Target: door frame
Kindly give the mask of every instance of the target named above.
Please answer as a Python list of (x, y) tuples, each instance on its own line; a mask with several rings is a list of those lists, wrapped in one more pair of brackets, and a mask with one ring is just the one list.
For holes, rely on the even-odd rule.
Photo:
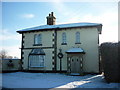
[(83, 73), (83, 65), (84, 67), (83, 62), (84, 58), (83, 60), (83, 54), (68, 54), (67, 57), (67, 73), (69, 74), (73, 73), (71, 71), (71, 61), (73, 57), (75, 57), (79, 58), (80, 62), (80, 69), (78, 73), (80, 74), (78, 75), (82, 75)]

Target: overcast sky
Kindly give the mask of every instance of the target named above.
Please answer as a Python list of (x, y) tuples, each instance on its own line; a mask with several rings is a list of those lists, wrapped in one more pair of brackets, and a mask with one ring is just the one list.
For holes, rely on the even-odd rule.
[(100, 43), (107, 42), (114, 42), (118, 41), (118, 2), (72, 2), (61, 2), (60, 0), (56, 0), (56, 3), (55, 1), (53, 2), (2, 2), (2, 26), (0, 38), (0, 41), (4, 43), (0, 44), (3, 49), (7, 50), (9, 55), (14, 56), (16, 56), (20, 58), (20, 49), (19, 49), (21, 46), (21, 35), (20, 35), (15, 31), (31, 27), (42, 25), (46, 25), (46, 17), (50, 12), (54, 12), (55, 15), (57, 19), (56, 20), (56, 24), (74, 23), (81, 22), (82, 22), (101, 23), (103, 26), (102, 30), (102, 34), (100, 36)]

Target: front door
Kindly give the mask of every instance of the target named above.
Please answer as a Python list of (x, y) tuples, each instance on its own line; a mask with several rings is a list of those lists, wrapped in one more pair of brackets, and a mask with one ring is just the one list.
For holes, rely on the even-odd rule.
[(80, 74), (80, 70), (81, 72), (80, 67), (80, 58), (76, 56), (73, 56), (71, 59), (71, 74)]

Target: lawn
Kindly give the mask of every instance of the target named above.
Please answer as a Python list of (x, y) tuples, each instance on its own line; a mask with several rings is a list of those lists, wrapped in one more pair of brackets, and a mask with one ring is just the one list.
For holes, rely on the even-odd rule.
[(3, 73), (2, 76), (2, 87), (7, 88), (116, 88), (118, 87), (118, 83), (109, 83), (109, 84), (105, 82), (103, 75), (93, 75), (77, 76), (70, 76), (65, 74), (55, 73), (35, 73), (19, 72), (15, 72), (13, 73)]

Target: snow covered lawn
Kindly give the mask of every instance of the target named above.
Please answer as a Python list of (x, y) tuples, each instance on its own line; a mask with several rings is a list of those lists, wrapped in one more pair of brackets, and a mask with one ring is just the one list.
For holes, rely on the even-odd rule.
[(55, 73), (35, 73), (19, 72), (15, 72), (13, 73), (3, 73), (2, 76), (2, 87), (9, 88), (116, 88), (118, 87), (118, 83), (109, 83), (109, 84), (105, 82), (102, 75), (93, 75), (77, 76), (71, 76), (63, 74)]

